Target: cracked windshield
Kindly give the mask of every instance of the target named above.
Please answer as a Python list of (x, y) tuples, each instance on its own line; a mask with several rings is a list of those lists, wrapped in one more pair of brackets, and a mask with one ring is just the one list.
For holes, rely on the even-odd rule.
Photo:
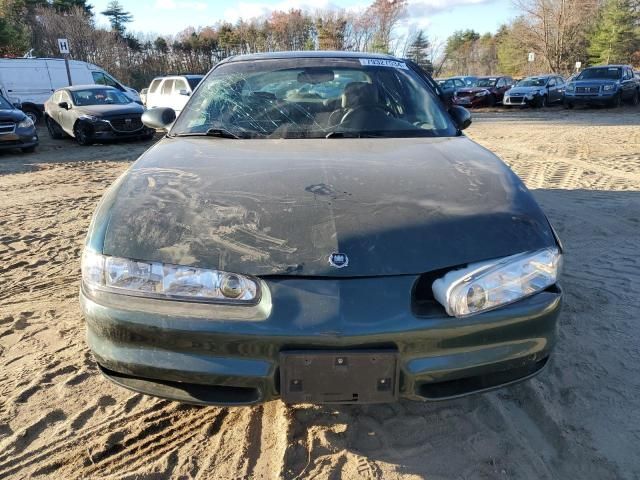
[(440, 105), (419, 77), (402, 62), (391, 62), (381, 65), (362, 65), (358, 59), (338, 62), (320, 59), (305, 62), (281, 60), (227, 64), (215, 69), (203, 82), (186, 109), (181, 114), (171, 132), (171, 136), (200, 135), (213, 135), (231, 138), (303, 138), (452, 136), (456, 134), (456, 130)]

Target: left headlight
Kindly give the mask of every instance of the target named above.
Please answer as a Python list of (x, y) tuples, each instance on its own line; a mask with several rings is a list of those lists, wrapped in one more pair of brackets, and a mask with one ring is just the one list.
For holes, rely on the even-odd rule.
[(101, 121), (101, 118), (91, 115), (81, 115), (77, 119), (87, 121), (93, 123)]
[(259, 288), (256, 280), (247, 276), (228, 272), (192, 267), (140, 261), (101, 255), (89, 249), (84, 250), (81, 263), (82, 281), (87, 288), (128, 295), (187, 301), (235, 303), (254, 304), (259, 298)]
[(17, 125), (18, 128), (30, 128), (34, 126), (34, 124), (32, 120), (28, 117), (27, 116), (24, 120), (20, 121)]
[(470, 264), (465, 268), (449, 272), (434, 282), (432, 288), (436, 300), (443, 305), (450, 316), (462, 317), (494, 309), (514, 302), (539, 292), (556, 283), (562, 263), (562, 256), (557, 248), (547, 248), (539, 251), (518, 254), (505, 258)]

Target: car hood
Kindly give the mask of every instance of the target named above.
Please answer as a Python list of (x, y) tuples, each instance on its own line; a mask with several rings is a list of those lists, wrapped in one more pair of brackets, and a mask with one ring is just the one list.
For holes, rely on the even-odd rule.
[(545, 89), (545, 87), (526, 87), (522, 86), (524, 87), (513, 87), (507, 91), (508, 94), (522, 94), (535, 93)]
[(74, 107), (74, 110), (79, 113), (89, 115), (101, 117), (109, 117), (118, 115), (135, 114), (142, 114), (144, 110), (140, 104), (132, 103), (121, 105), (102, 105), (80, 106)]
[[(447, 138), (280, 140), (237, 140), (202, 137), (164, 139), (142, 156), (106, 195), (93, 223), (89, 243), (106, 255), (212, 268), (256, 275), (364, 276), (414, 274), (556, 245), (548, 221), (519, 178), (496, 156), (463, 136)], [(328, 259), (333, 252), (345, 253), (349, 259), (348, 267), (340, 269), (330, 266)]]
[(18, 122), (23, 120), (26, 116), (22, 111), (15, 109), (0, 109), (0, 122)]
[(467, 87), (463, 88), (460, 88), (456, 91), (459, 93), (477, 93), (483, 91), (491, 91), (491, 87)]

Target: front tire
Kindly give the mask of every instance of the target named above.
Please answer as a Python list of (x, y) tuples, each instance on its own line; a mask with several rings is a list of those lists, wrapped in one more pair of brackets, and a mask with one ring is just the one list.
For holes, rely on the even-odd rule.
[(74, 136), (78, 144), (82, 146), (87, 146), (92, 144), (92, 138), (87, 126), (80, 124), (82, 123), (77, 123), (74, 128)]
[(640, 104), (640, 92), (637, 90), (635, 90), (631, 100), (631, 105), (636, 106), (639, 104)]
[(564, 108), (567, 109), (572, 109), (574, 108), (574, 104), (570, 102), (566, 101), (564, 101)]
[(619, 93), (615, 95), (610, 104), (611, 108), (618, 108), (620, 107), (622, 102), (621, 96)]
[(536, 102), (536, 107), (539, 108), (545, 108), (548, 104), (546, 95), (542, 95), (540, 98), (539, 96)]
[(38, 125), (38, 123), (40, 119), (40, 113), (35, 110), (31, 108), (27, 108), (23, 110), (23, 112), (27, 117), (31, 119), (34, 124), (34, 125)]
[(33, 153), (35, 152), (36, 148), (36, 146), (31, 146), (29, 147), (21, 148), (21, 151), (26, 154)]
[(61, 128), (54, 120), (47, 116), (45, 121), (48, 132), (51, 139), (58, 140), (63, 138), (63, 132)]
[(496, 97), (492, 94), (488, 96), (487, 102), (487, 106), (490, 107), (494, 107), (496, 104)]

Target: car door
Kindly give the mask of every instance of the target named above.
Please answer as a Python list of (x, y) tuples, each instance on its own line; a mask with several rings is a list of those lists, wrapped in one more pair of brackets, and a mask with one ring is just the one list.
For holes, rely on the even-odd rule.
[(188, 85), (186, 80), (182, 78), (176, 78), (174, 81), (173, 92), (172, 90), (171, 101), (172, 107), (178, 115), (183, 109), (189, 98), (190, 89)]
[(623, 74), (621, 86), (622, 86), (622, 98), (626, 100), (630, 99), (633, 95), (635, 85), (633, 79), (633, 73), (630, 68), (624, 66), (623, 70)]
[(557, 101), (562, 101), (564, 97), (565, 86), (566, 86), (563, 78), (561, 77), (556, 77), (557, 93)]
[(174, 80), (173, 78), (166, 78), (163, 82), (160, 88), (160, 94), (158, 97), (156, 105), (158, 107), (168, 107), (173, 108), (171, 102), (171, 97), (173, 92)]
[(162, 79), (158, 78), (153, 80), (148, 89), (146, 99), (146, 108), (152, 108), (157, 107), (158, 99), (159, 94), (160, 96), (160, 88), (162, 83)]
[(68, 91), (62, 90), (60, 93), (60, 102), (66, 102), (70, 108), (66, 109), (58, 106), (58, 110), (59, 114), (57, 123), (68, 133), (71, 134), (73, 133), (73, 127), (76, 119), (71, 96)]

